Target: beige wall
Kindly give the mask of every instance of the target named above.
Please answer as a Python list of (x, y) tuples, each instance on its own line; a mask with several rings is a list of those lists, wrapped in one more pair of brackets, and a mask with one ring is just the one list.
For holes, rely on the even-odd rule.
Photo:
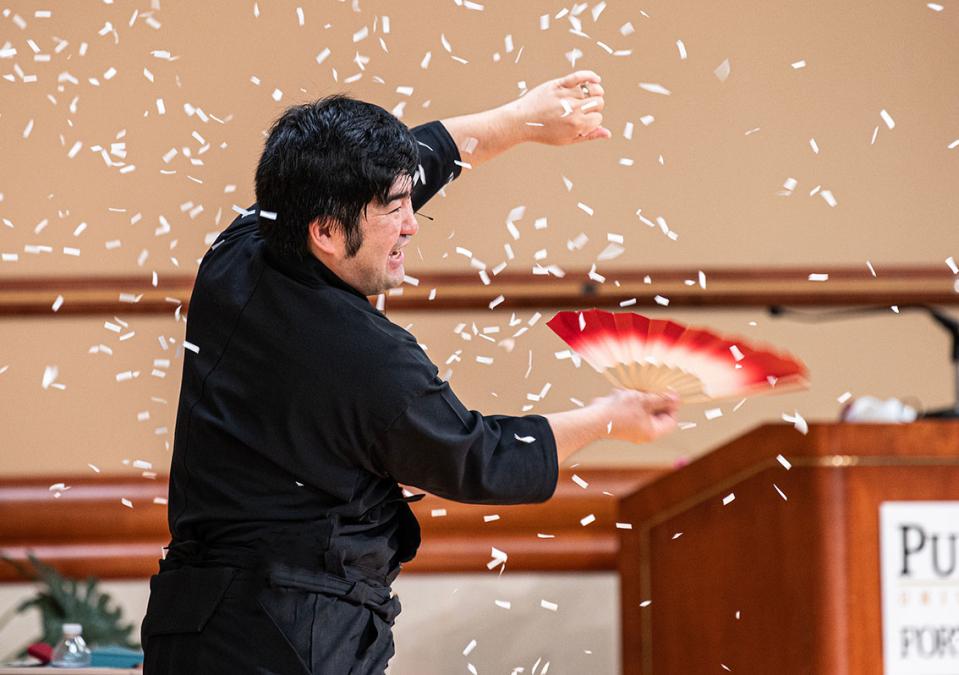
[[(23, 276), (192, 273), (207, 236), (228, 224), (233, 206), (252, 202), (252, 174), (264, 130), (286, 105), (343, 90), (390, 108), (406, 100), (404, 119), (410, 125), (501, 103), (517, 95), (519, 80), (531, 85), (571, 69), (564, 55), (575, 47), (584, 53), (576, 64), (603, 74), (611, 141), (564, 148), (528, 147), (466, 176), (428, 207), (408, 272), (469, 270), (454, 248), (463, 245), (492, 266), (503, 259), (507, 241), (518, 254), (510, 269), (529, 270), (536, 250), (548, 248), (548, 262), (588, 269), (612, 232), (625, 235), (626, 251), (599, 271), (669, 267), (831, 265), (941, 264), (959, 251), (956, 223), (959, 149), (946, 149), (959, 135), (959, 62), (955, 45), (959, 15), (949, 4), (941, 14), (916, 3), (815, 0), (804, 2), (612, 2), (594, 23), (589, 9), (580, 15), (587, 38), (571, 34), (565, 18), (540, 31), (539, 16), (563, 9), (554, 2), (486, 2), (482, 13), (445, 1), (346, 3), (260, 2), (258, 19), (250, 1), (36, 3), (14, 0), (0, 23), (0, 49), (16, 48), (17, 56), (0, 60), (0, 110), (0, 252), (20, 254), (17, 262), (0, 262), (0, 280)], [(144, 459), (162, 472), (168, 465), (180, 360), (157, 339), (183, 335), (171, 309), (170, 317), (120, 316), (137, 335), (122, 342), (103, 326), (111, 317), (0, 320), (0, 426), (0, 475), (85, 473), (92, 462), (105, 473), (135, 472), (123, 460)], [(549, 659), (555, 672), (616, 672), (616, 582), (613, 577), (507, 576), (501, 582), (483, 577), (415, 577), (397, 582), (406, 608), (397, 630), (399, 652), (393, 672), (456, 672), (467, 661), (459, 652), (476, 637), (475, 663), (484, 673)], [(819, 327), (767, 319), (760, 310), (655, 312), (769, 341), (804, 358), (811, 368), (813, 387), (806, 393), (756, 399), (707, 423), (701, 406), (683, 411), (698, 426), (645, 448), (598, 443), (576, 459), (597, 464), (661, 464), (699, 454), (759, 423), (798, 409), (808, 419), (835, 419), (841, 393), (908, 396), (934, 408), (951, 401), (946, 339), (924, 316), (891, 314)], [(509, 352), (482, 340), (466, 343), (451, 332), (457, 323), (506, 326), (510, 312), (396, 313), (393, 320), (410, 325), (439, 364), (455, 349), (464, 349), (451, 381), (467, 405), (491, 412), (520, 412), (528, 394), (554, 385), (536, 412), (556, 410), (605, 391), (601, 377), (552, 358), (561, 346), (541, 322)], [(108, 167), (91, 147), (119, 142), (134, 172)], [(664, 217), (680, 236), (675, 243), (639, 222), (635, 212)], [(505, 215), (518, 204), (528, 207), (518, 242), (504, 228)], [(116, 585), (134, 616), (145, 606), (144, 587)], [(39, 386), (46, 365), (58, 365), (63, 391)], [(639, 82), (657, 82), (673, 91), (668, 98), (641, 90)], [(583, 231), (591, 241), (582, 251), (569, 251), (565, 243)], [(837, 208), (808, 193), (818, 185), (833, 192)], [(166, 378), (151, 377), (155, 359), (171, 359)], [(630, 57), (609, 56), (596, 42), (634, 51)], [(343, 83), (358, 71), (356, 53), (370, 58), (359, 81)], [(557, 616), (537, 608), (541, 597), (560, 602)], [(728, 57), (732, 74), (722, 83), (712, 72)], [(4, 587), (0, 606), (7, 607), (23, 589)], [(491, 603), (514, 593), (514, 609), (507, 613)], [(799, 182), (793, 196), (776, 195), (790, 176)], [(453, 60), (440, 43), (443, 35), (467, 65)], [(116, 373), (139, 369), (140, 378), (118, 383)], [(221, 120), (185, 115), (185, 103)], [(29, 254), (28, 245), (52, 246), (54, 253)], [(0, 636), (4, 653), (14, 643), (8, 627)], [(366, 25), (371, 35), (354, 45), (351, 36)], [(172, 225), (169, 233), (154, 234), (162, 215)], [(544, 215), (550, 228), (534, 231), (531, 221)], [(36, 61), (28, 39), (52, 59)], [(476, 355), (496, 356), (492, 367), (475, 363)], [(677, 39), (684, 40), (690, 58), (679, 60)], [(890, 130), (879, 116), (884, 108), (896, 121)], [(109, 20), (118, 36), (96, 34)], [(396, 86), (415, 87), (409, 99), (396, 93)], [(297, 24), (296, 5), (305, 8), (305, 27)], [(157, 59), (154, 50), (168, 50), (177, 60)], [(87, 352), (102, 342), (114, 355)], [(332, 53), (321, 66), (314, 57), (328, 47)], [(622, 135), (629, 121), (636, 125), (632, 141)], [(596, 209), (592, 218), (576, 207), (577, 201)], [(80, 248), (79, 257), (63, 255), (63, 246)], [(35, 18), (36, 9), (52, 9), (52, 18)], [(73, 159), (66, 156), (77, 140), (84, 144)], [(390, 34), (382, 34), (382, 16), (390, 16)], [(161, 158), (173, 147), (179, 152), (168, 164)], [(56, 84), (62, 72), (80, 81)], [(507, 34), (516, 48), (504, 53)], [(56, 54), (57, 37), (69, 44)], [(631, 21), (635, 34), (619, 33)]]
[[(142, 3), (131, 26), (133, 6), (92, 2), (58, 3), (49, 18), (34, 17), (34, 3), (14, 2), (0, 37), (17, 55), (0, 61), (15, 82), (2, 81), (0, 201), (0, 252), (19, 254), (19, 261), (0, 263), (0, 279), (30, 275), (192, 273), (207, 236), (231, 220), (231, 205), (251, 202), (252, 173), (266, 127), (285, 105), (344, 90), (392, 109), (403, 100), (408, 124), (494, 105), (518, 94), (519, 80), (529, 85), (568, 71), (567, 51), (583, 51), (577, 65), (603, 74), (613, 140), (564, 148), (529, 146), (467, 175), (428, 206), (408, 272), (470, 270), (455, 246), (465, 246), (491, 265), (503, 260), (507, 241), (518, 253), (510, 269), (530, 270), (534, 252), (546, 247), (549, 261), (574, 269), (589, 268), (613, 231), (627, 238), (624, 255), (598, 267), (614, 280), (616, 270), (676, 266), (692, 270), (712, 266), (826, 265), (916, 263), (936, 265), (959, 251), (955, 225), (959, 152), (946, 147), (958, 135), (959, 63), (954, 57), (955, 14), (896, 4), (822, 2), (811, 3), (647, 3), (643, 8), (611, 2), (595, 22), (589, 9), (580, 15), (587, 38), (571, 34), (565, 18), (540, 31), (539, 16), (562, 9), (549, 3), (489, 3), (481, 13), (446, 3), (334, 3), (306, 7), (300, 28), (295, 3), (261, 2), (255, 18), (252, 2)], [(124, 459), (145, 458), (161, 471), (168, 459), (180, 363), (157, 339), (183, 335), (171, 307), (170, 317), (121, 316), (137, 334), (124, 342), (103, 326), (111, 317), (0, 320), (0, 422), (4, 430), (0, 474), (75, 473), (93, 463), (107, 472), (125, 472)], [(810, 393), (753, 401), (735, 413), (706, 424), (699, 408), (685, 413), (700, 425), (641, 451), (602, 444), (584, 452), (582, 461), (660, 463), (707, 450), (761, 421), (797, 408), (809, 418), (834, 419), (840, 393), (911, 396), (935, 407), (951, 397), (944, 338), (924, 317), (891, 315), (816, 327), (769, 321), (759, 310), (683, 311), (657, 313), (769, 340), (807, 360), (815, 383)], [(535, 411), (555, 410), (603, 391), (603, 380), (552, 359), (559, 343), (541, 323), (508, 353), (484, 341), (465, 343), (451, 332), (458, 322), (506, 326), (509, 312), (394, 314), (397, 323), (409, 324), (437, 362), (464, 348), (452, 381), (466, 403), (481, 410), (515, 412), (549, 380), (555, 387)], [(126, 167), (107, 167), (91, 146), (126, 142)], [(680, 239), (672, 241), (638, 221), (635, 210), (665, 217)], [(509, 237), (503, 222), (511, 207), (527, 205), (519, 242)], [(64, 390), (39, 388), (46, 365), (58, 365)], [(840, 201), (835, 209), (807, 192), (820, 183)], [(638, 82), (659, 82), (673, 93), (664, 97), (639, 89)], [(565, 242), (584, 231), (591, 240), (583, 250), (569, 251)], [(152, 375), (154, 359), (172, 359), (164, 380)], [(800, 181), (792, 197), (776, 195), (787, 176)], [(727, 57), (732, 71), (723, 83), (712, 72)], [(595, 42), (633, 51), (629, 57), (608, 55)], [(117, 382), (116, 374), (139, 369), (139, 379)], [(87, 351), (101, 342), (115, 350), (112, 356)], [(28, 254), (30, 245), (52, 246), (54, 253)], [(474, 363), (480, 354), (497, 356), (492, 367)], [(879, 117), (884, 108), (897, 122), (891, 131)], [(531, 221), (544, 215), (550, 227), (534, 231)], [(35, 61), (28, 39), (51, 61)], [(357, 53), (370, 58), (362, 72), (352, 60)], [(636, 124), (632, 141), (622, 135), (627, 120)], [(596, 209), (592, 218), (575, 206), (580, 200)], [(352, 35), (366, 26), (370, 36), (354, 44)], [(154, 234), (163, 215), (172, 231)], [(682, 39), (690, 57), (679, 59), (677, 39)], [(415, 88), (410, 98), (395, 92), (399, 85)], [(314, 57), (328, 47), (331, 53), (321, 66)], [(73, 159), (66, 156), (77, 140), (84, 144)], [(80, 256), (63, 255), (63, 246), (80, 248)], [(97, 35), (108, 21), (118, 34)], [(172, 147), (179, 151), (168, 164), (161, 157)], [(822, 152), (816, 156), (807, 141), (814, 136)], [(635, 159), (632, 168), (618, 165), (621, 156)], [(535, 366), (524, 380), (530, 352)], [(636, 32), (620, 34), (628, 21)]]
[[(113, 317), (10, 320), (0, 323), (11, 368), (0, 377), (5, 404), (2, 410), (4, 451), (0, 455), (0, 474), (89, 475), (91, 463), (106, 473), (139, 473), (128, 464), (137, 459), (148, 461), (161, 473), (168, 468), (181, 363), (174, 346), (164, 352), (157, 336), (173, 337), (179, 345), (183, 325), (170, 317), (130, 317), (128, 330), (137, 334), (123, 341), (102, 326)], [(577, 455), (573, 461), (609, 465), (668, 464), (681, 457), (696, 456), (766, 420), (779, 421), (782, 413), (798, 411), (809, 420), (836, 420), (840, 394), (908, 397), (911, 404), (936, 409), (952, 402), (947, 336), (921, 313), (888, 314), (821, 325), (767, 318), (761, 310), (659, 311), (652, 314), (705, 325), (771, 343), (801, 356), (810, 368), (812, 387), (806, 392), (754, 398), (733, 412), (737, 400), (722, 403), (723, 417), (706, 421), (703, 404), (684, 408), (681, 419), (698, 424), (649, 446), (636, 447), (614, 442), (599, 442)], [(532, 412), (550, 412), (573, 406), (570, 397), (586, 401), (607, 391), (607, 381), (585, 365), (576, 370), (569, 360), (558, 361), (553, 354), (566, 348), (541, 320), (528, 333), (516, 339), (512, 351), (476, 337), (467, 342), (452, 332), (459, 323), (476, 324), (479, 331), (498, 325), (497, 339), (513, 334), (519, 327), (509, 327), (512, 312), (396, 312), (391, 318), (414, 331), (445, 375), (448, 356), (461, 349), (460, 362), (449, 367), (453, 388), (469, 407), (491, 413), (519, 414), (527, 404)], [(47, 365), (58, 365), (63, 390), (40, 386)], [(526, 394), (539, 394), (548, 382), (552, 386), (543, 402), (529, 402)], [(110, 345), (114, 354), (87, 353), (91, 345)], [(139, 378), (117, 382), (116, 374), (139, 370)], [(154, 368), (154, 359), (170, 359), (169, 368)], [(477, 363), (476, 356), (493, 356), (493, 365)], [(533, 312), (516, 313), (525, 326)], [(151, 374), (155, 369), (169, 373), (162, 379)], [(149, 419), (137, 419), (145, 411)]]

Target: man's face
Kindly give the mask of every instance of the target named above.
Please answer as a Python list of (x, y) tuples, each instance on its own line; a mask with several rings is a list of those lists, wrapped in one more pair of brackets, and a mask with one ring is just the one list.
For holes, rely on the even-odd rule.
[(345, 239), (339, 230), (336, 235), (342, 246), (333, 260), (323, 260), (334, 273), (364, 295), (374, 295), (402, 285), (405, 275), (403, 249), (418, 230), (418, 225), (413, 212), (411, 200), (412, 179), (408, 176), (401, 176), (394, 181), (385, 204), (373, 200), (361, 215), (359, 226), (362, 237), (362, 244), (354, 256), (346, 257)]

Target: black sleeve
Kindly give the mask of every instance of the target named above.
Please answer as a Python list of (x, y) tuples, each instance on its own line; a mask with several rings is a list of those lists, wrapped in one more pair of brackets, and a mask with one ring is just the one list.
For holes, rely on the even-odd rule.
[(381, 470), (398, 482), (418, 487), (444, 498), (468, 503), (509, 504), (542, 502), (550, 498), (555, 490), (558, 477), (557, 453), (554, 436), (547, 420), (537, 415), (519, 417), (501, 416), (485, 416), (465, 408), (446, 383), (438, 379), (424, 393), (416, 397), (379, 439), (374, 448), (373, 459)]
[(441, 122), (435, 121), (414, 128), (412, 131), (417, 141), (419, 152), (419, 163), (412, 193), (412, 203), (414, 210), (418, 210), (448, 183), (459, 176), (462, 168), (453, 162), (460, 161), (460, 155), (453, 139)]

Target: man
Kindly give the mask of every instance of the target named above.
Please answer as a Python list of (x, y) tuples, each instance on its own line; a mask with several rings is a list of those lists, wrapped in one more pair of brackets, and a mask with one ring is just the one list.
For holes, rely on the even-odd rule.
[(404, 277), (404, 249), (419, 227), (413, 213), (460, 171), (458, 147), (472, 150), (464, 159), (475, 167), (522, 141), (561, 144), (610, 137), (602, 125), (603, 91), (596, 73), (581, 71), (536, 87), (520, 99), (490, 111), (435, 122), (410, 130), (380, 107), (339, 96), (288, 109), (272, 127), (256, 172), (257, 205), (223, 231), (201, 262), (192, 297), (186, 339), (195, 349), (186, 352), (170, 480), (169, 518), (172, 540), (159, 574), (151, 579), (151, 598), (142, 631), (146, 675), (217, 673), (382, 673), (394, 651), (391, 628), (400, 606), (389, 590), (401, 564), (414, 558), (420, 530), (398, 482), (466, 503), (517, 503), (545, 501), (554, 492), (559, 464), (577, 449), (608, 434), (635, 442), (647, 441), (675, 427), (676, 400), (619, 390), (580, 409), (543, 416), (484, 416), (463, 406), (412, 336), (372, 307), (366, 297), (400, 285)]

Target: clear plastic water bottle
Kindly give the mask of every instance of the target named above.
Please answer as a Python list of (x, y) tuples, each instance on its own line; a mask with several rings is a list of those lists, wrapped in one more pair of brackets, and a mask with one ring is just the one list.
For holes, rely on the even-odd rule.
[(77, 668), (90, 666), (92, 659), (92, 654), (82, 637), (82, 625), (75, 623), (65, 623), (62, 627), (63, 635), (53, 652), (50, 666), (67, 668), (72, 667)]

